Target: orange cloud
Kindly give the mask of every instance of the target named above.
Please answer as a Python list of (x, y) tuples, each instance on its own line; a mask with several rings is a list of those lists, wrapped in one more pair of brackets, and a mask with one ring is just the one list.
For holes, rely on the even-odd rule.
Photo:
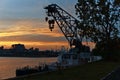
[(34, 34), (46, 35), (56, 37), (60, 37), (64, 35), (60, 32), (60, 31), (58, 27), (56, 26), (55, 30), (52, 32), (49, 30), (48, 25), (47, 23), (42, 21), (37, 20), (33, 21), (35, 20), (27, 20), (25, 21), (21, 20), (19, 21), (15, 21), (17, 22), (5, 29), (1, 29), (0, 32), (1, 37), (8, 36), (18, 36), (16, 35), (20, 36), (18, 35)]

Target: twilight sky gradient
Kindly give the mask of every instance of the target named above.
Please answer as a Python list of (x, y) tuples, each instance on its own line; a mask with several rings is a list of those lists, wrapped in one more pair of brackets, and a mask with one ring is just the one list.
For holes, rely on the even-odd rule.
[(64, 46), (68, 46), (68, 44), (65, 38), (57, 26), (55, 26), (55, 30), (52, 32), (49, 30), (48, 25), (45, 21), (44, 19), (46, 16), (45, 11), (43, 8), (48, 5), (52, 3), (56, 3), (57, 4), (66, 10), (73, 15), (75, 15), (75, 11), (74, 6), (77, 2), (77, 0), (0, 0), (0, 46), (4, 46), (7, 48), (11, 46), (13, 44), (22, 43), (20, 44), (24, 44), (28, 47), (27, 48), (33, 47), (37, 47), (41, 49), (39, 50), (50, 49), (56, 49), (56, 45), (58, 49), (60, 47), (63, 45)]

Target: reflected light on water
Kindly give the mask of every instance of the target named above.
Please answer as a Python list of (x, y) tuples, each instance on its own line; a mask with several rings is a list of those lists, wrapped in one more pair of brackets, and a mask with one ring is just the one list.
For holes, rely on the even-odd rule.
[(15, 72), (17, 68), (20, 68), (28, 65), (32, 67), (36, 66), (37, 65), (46, 63), (47, 64), (54, 62), (58, 61), (57, 60), (57, 58), (9, 58), (5, 57), (5, 58), (0, 57), (0, 79), (7, 79), (5, 78), (15, 77)]

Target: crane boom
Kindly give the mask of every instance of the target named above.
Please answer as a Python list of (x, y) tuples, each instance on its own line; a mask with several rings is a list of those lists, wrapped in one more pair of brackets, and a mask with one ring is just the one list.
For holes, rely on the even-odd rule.
[(48, 21), (50, 30), (52, 31), (53, 28), (54, 30), (54, 23), (56, 22), (59, 27), (64, 35), (68, 41), (70, 45), (70, 47), (80, 48), (79, 49), (79, 53), (82, 47), (82, 39), (83, 37), (81, 35), (81, 31), (82, 31), (78, 26), (79, 22), (80, 23), (76, 18), (71, 15), (66, 11), (57, 5), (55, 4), (50, 4), (52, 5), (48, 5), (48, 6), (44, 8), (48, 11), (46, 12), (48, 17), (50, 17), (50, 19), (49, 21), (47, 17), (46, 16), (46, 21)]

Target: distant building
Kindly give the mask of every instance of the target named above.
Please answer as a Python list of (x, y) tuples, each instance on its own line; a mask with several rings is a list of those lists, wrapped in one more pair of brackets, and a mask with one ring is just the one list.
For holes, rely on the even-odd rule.
[(25, 52), (26, 48), (25, 48), (24, 44), (13, 44), (11, 50), (12, 48), (12, 51), (17, 53), (21, 53)]
[(4, 47), (2, 46), (0, 46), (0, 54), (3, 54)]
[(0, 50), (3, 50), (4, 48), (4, 46), (0, 46)]

